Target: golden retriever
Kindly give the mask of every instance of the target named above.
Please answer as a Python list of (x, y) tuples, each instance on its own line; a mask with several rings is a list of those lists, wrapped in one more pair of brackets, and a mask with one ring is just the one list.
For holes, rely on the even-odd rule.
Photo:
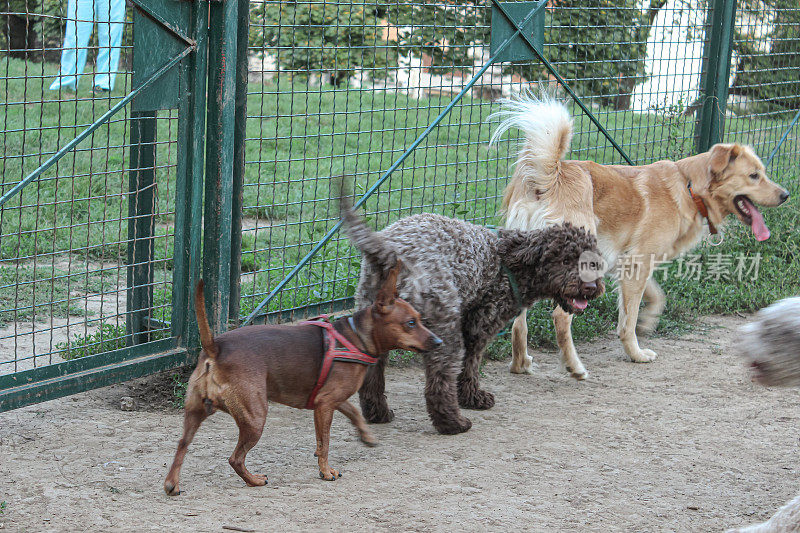
[[(640, 346), (635, 331), (646, 333), (654, 329), (664, 306), (664, 293), (652, 278), (654, 266), (691, 249), (699, 242), (706, 225), (714, 233), (730, 213), (751, 228), (758, 241), (766, 240), (771, 235), (756, 205), (777, 206), (788, 200), (789, 193), (766, 176), (764, 164), (750, 147), (737, 144), (717, 144), (707, 152), (676, 161), (665, 160), (642, 166), (602, 165), (591, 161), (563, 160), (570, 147), (573, 130), (571, 117), (563, 104), (553, 101), (525, 97), (506, 101), (496, 116), (503, 119), (491, 138), (493, 144), (510, 128), (519, 128), (525, 135), (512, 178), (506, 188), (502, 204), (508, 228), (530, 230), (561, 222), (569, 222), (595, 232), (605, 264), (617, 267), (620, 292), (618, 333), (627, 354), (633, 362), (651, 362), (658, 354)], [(564, 364), (575, 379), (586, 379), (587, 373), (576, 352), (571, 335), (572, 315), (557, 307), (553, 313), (557, 341)], [(526, 309), (514, 321), (512, 332), (513, 358), (510, 369), (512, 373), (531, 373), (532, 360), (527, 353)], [(642, 297), (647, 305), (638, 316)]]

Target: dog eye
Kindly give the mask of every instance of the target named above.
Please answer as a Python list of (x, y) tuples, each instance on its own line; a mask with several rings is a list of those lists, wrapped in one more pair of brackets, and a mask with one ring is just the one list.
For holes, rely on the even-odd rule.
[(413, 318), (406, 323), (406, 324), (408, 328), (412, 329), (416, 327), (416, 322)]
[(751, 173), (749, 177), (753, 180), (758, 180), (759, 178), (759, 174), (757, 173)]

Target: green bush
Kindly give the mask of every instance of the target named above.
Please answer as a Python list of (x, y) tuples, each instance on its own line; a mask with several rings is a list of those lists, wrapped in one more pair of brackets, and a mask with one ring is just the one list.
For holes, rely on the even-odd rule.
[(650, 30), (650, 22), (635, 0), (612, 1), (608, 0), (560, 0), (556, 6), (548, 11), (545, 32), (545, 43), (554, 45), (546, 47), (546, 58), (555, 65), (560, 75), (569, 80), (575, 80), (572, 84), (580, 95), (601, 96), (601, 104), (624, 108), (629, 106), (615, 95), (631, 93), (635, 84), (644, 80), (647, 38)]
[[(377, 11), (370, 4), (364, 3), (359, 4), (330, 2), (318, 3), (289, 1), (277, 3), (251, 4), (250, 46), (260, 48), (276, 48), (278, 63), (283, 70), (306, 73), (313, 70), (330, 72), (335, 83), (339, 83), (349, 77), (355, 68), (362, 67), (381, 71), (396, 60), (396, 53), (385, 49), (387, 43), (382, 40)], [(372, 71), (370, 76), (377, 77), (377, 71)]]
[[(741, 57), (738, 74), (732, 92), (746, 95), (755, 99), (770, 102), (769, 109), (800, 109), (800, 12), (797, 8), (797, 0), (769, 0), (766, 5), (776, 10), (773, 32), (765, 38), (772, 40), (772, 46), (768, 54), (756, 48), (753, 36), (742, 30), (750, 30), (751, 27), (737, 28), (735, 39), (735, 46)], [(765, 17), (763, 6), (759, 9), (754, 6), (756, 16), (763, 21)], [(749, 9), (746, 1), (739, 9)]]
[[(490, 41), (491, 9), (486, 1), (443, 2), (439, 0), (419, 0), (413, 3), (401, 2), (381, 7), (346, 2), (254, 4), (251, 10), (250, 45), (259, 48), (276, 48), (280, 66), (284, 69), (303, 72), (320, 69), (334, 73), (334, 79), (342, 79), (357, 66), (380, 69), (395, 67), (398, 54), (412, 51), (417, 55), (428, 54), (440, 72), (472, 67), (474, 59), (467, 53), (468, 47), (488, 45)], [(636, 81), (644, 75), (646, 38), (650, 25), (647, 14), (637, 7), (637, 0), (561, 0), (556, 7), (547, 9), (545, 42), (553, 45), (546, 48), (547, 59), (558, 64), (559, 72), (566, 78), (573, 79), (575, 87), (585, 95), (606, 95), (604, 103), (615, 103), (616, 99), (606, 96), (630, 93)], [(532, 80), (543, 78), (544, 69), (537, 61), (521, 65), (504, 65), (505, 71), (519, 73)], [(399, 43), (387, 43), (381, 39), (381, 26), (384, 20), (400, 28)]]
[[(604, 104), (617, 105), (617, 94), (629, 94), (637, 82), (643, 79), (647, 37), (650, 26), (647, 13), (640, 9), (636, 0), (562, 0), (547, 8), (545, 18), (545, 57), (557, 66), (558, 72), (581, 94), (589, 96), (601, 96)], [(473, 59), (466, 54), (467, 47), (482, 43), (490, 44), (491, 10), (485, 1), (466, 1), (455, 4), (444, 3), (440, 0), (423, 0), (413, 5), (404, 4), (392, 8), (387, 15), (393, 25), (410, 27), (411, 31), (401, 37), (401, 45), (431, 55), (434, 65), (455, 68), (473, 65)], [(503, 70), (520, 74), (531, 80), (545, 79), (545, 69), (537, 60), (523, 64), (505, 65)], [(658, 0), (653, 0), (653, 7), (657, 9)]]
[(400, 44), (405, 54), (410, 50), (419, 55), (425, 53), (431, 57), (433, 65), (448, 70), (473, 65), (473, 60), (466, 52), (468, 47), (490, 42), (490, 34), (491, 10), (486, 2), (469, 0), (451, 4), (436, 0), (417, 0), (413, 4), (400, 2), (385, 13), (389, 23), (408, 30), (400, 32)]

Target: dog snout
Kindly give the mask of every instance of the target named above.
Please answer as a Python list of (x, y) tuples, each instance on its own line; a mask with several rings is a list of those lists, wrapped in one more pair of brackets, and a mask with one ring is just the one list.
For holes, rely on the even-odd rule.
[(434, 349), (437, 348), (443, 344), (443, 342), (439, 337), (434, 334), (430, 334), (432, 335), (429, 338), (429, 343), (430, 349)]
[(595, 298), (601, 296), (605, 291), (605, 287), (601, 278), (596, 280), (587, 282), (581, 282), (581, 295), (587, 298)]
[(591, 281), (587, 282), (582, 282), (581, 289), (581, 293), (584, 295), (589, 295), (594, 294), (597, 290), (598, 286), (596, 281)]
[(788, 200), (790, 196), (790, 194), (788, 191), (784, 190), (780, 195), (780, 199), (779, 204), (782, 204)]

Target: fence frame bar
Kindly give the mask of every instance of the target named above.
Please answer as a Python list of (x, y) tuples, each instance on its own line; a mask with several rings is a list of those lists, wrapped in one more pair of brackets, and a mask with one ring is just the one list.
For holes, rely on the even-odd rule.
[(696, 144), (698, 153), (706, 152), (723, 137), (725, 121), (725, 111), (728, 97), (736, 8), (736, 0), (711, 0), (707, 17), (710, 22), (706, 26), (706, 40), (703, 53), (703, 68), (701, 81), (702, 93), (702, 102), (695, 127)]
[(234, 187), (235, 118), (237, 69), (236, 65), (238, 33), (237, 29), (239, 0), (230, 0), (225, 2), (209, 4), (209, 42), (214, 44), (208, 47), (208, 87), (206, 137), (205, 201), (204, 210), (203, 261), (202, 269), (205, 286), (205, 295), (208, 318), (212, 331), (218, 335), (227, 329), (230, 299), (233, 218), (232, 214)]
[(778, 142), (769, 155), (763, 162), (765, 167), (769, 166), (776, 155), (788, 137), (789, 134), (794, 127), (797, 123), (800, 118), (800, 109), (798, 111), (788, 125)]
[(153, 263), (155, 247), (154, 234), (155, 226), (156, 182), (155, 178), (157, 138), (157, 120), (155, 111), (133, 111), (130, 118), (130, 158), (128, 208), (127, 285), (126, 298), (127, 302), (126, 327), (129, 345), (144, 343), (149, 340), (147, 319), (153, 304)]
[[(202, 221), (198, 214), (202, 212), (205, 145), (206, 105), (208, 55), (204, 52), (193, 54), (183, 63), (181, 81), (185, 83), (185, 97), (181, 99), (178, 112), (178, 138), (184, 140), (178, 144), (176, 191), (175, 227), (173, 263), (172, 335), (194, 355), (199, 354), (199, 335), (196, 325), (194, 310), (193, 288), (200, 277), (202, 260)], [(206, 51), (208, 39), (208, 7), (199, 1), (192, 6), (192, 34), (197, 44), (197, 50)]]
[(236, 70), (236, 79), (234, 131), (234, 140), (232, 196), (230, 277), (228, 322), (236, 324), (239, 319), (241, 287), (241, 262), (242, 248), (241, 244), (242, 228), (245, 161), (246, 157), (245, 148), (247, 115), (248, 63), (247, 52), (249, 41), (249, 0), (238, 0), (238, 8)]

